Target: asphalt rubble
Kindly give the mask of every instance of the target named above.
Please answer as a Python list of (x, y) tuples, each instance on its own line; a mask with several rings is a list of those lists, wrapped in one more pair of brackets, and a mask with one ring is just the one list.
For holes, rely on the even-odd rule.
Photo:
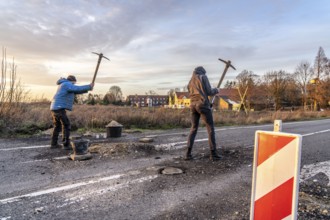
[[(219, 170), (228, 172), (244, 164), (250, 166), (253, 160), (253, 148), (241, 150), (241, 145), (234, 149), (224, 149), (221, 153), (225, 156), (223, 160), (216, 162), (208, 162), (208, 156), (203, 152), (196, 152), (195, 157), (193, 162), (184, 161), (182, 157), (174, 158), (174, 161), (155, 166), (154, 169), (163, 174), (169, 174), (161, 172), (167, 169), (171, 170), (171, 174), (178, 175), (189, 172), (189, 177), (187, 181), (193, 181), (201, 177), (206, 178), (216, 175)], [(329, 179), (324, 173), (320, 173), (299, 184), (298, 215), (298, 220), (317, 220), (330, 219), (330, 186)], [(110, 157), (113, 159), (151, 157), (156, 154), (155, 159), (159, 159), (162, 153), (167, 154), (167, 151), (161, 152), (152, 144), (153, 140), (129, 141), (122, 139), (118, 142), (109, 142), (105, 139), (99, 137), (105, 137), (105, 134), (96, 135), (94, 134), (88, 134), (87, 137), (91, 139), (91, 145), (87, 150), (92, 154), (101, 157)], [(250, 199), (246, 197), (243, 201), (231, 210), (231, 215), (226, 219), (249, 219), (250, 205)], [(187, 216), (177, 213), (173, 213), (168, 216), (160, 216), (160, 219), (185, 219)], [(208, 219), (219, 219), (216, 213)], [(161, 187), (167, 183), (162, 183), (156, 187)], [(41, 158), (47, 155), (40, 155)], [(194, 215), (192, 212), (190, 217)], [(194, 217), (191, 219), (199, 219)]]
[[(214, 163), (204, 163), (209, 157), (203, 153), (199, 153), (195, 154), (195, 158), (193, 163), (185, 162), (182, 157), (180, 158), (175, 158), (174, 167), (172, 162), (155, 167), (156, 170), (163, 174), (180, 174), (190, 170), (191, 178), (195, 177), (196, 178), (202, 174), (204, 177), (216, 175), (217, 170), (225, 170), (229, 171), (242, 164), (252, 164), (252, 152), (244, 151), (240, 150), (241, 148), (236, 149), (225, 150), (221, 153), (225, 155), (225, 160)], [(299, 184), (298, 215), (298, 219), (307, 220), (326, 219), (330, 219), (330, 190), (328, 177), (322, 173), (321, 173)], [(104, 157), (111, 157), (114, 159), (118, 159), (126, 157), (138, 158), (155, 154), (159, 155), (159, 151), (155, 149), (154, 145), (147, 143), (128, 142), (124, 143), (102, 143), (92, 144), (88, 151), (94, 154), (99, 154)], [(247, 199), (246, 202), (235, 207), (236, 209), (230, 219), (249, 219), (250, 204)], [(181, 216), (178, 214), (173, 214), (176, 218)], [(213, 219), (217, 219), (217, 217), (213, 215)], [(155, 159), (159, 159), (161, 157), (155, 157)], [(170, 173), (165, 172), (170, 169)], [(169, 217), (164, 216), (165, 219)]]

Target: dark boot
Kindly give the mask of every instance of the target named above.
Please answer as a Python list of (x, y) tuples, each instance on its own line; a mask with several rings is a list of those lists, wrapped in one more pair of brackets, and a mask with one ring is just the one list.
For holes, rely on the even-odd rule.
[(63, 149), (66, 150), (72, 150), (72, 149), (71, 145), (64, 145), (63, 143)]
[(184, 160), (192, 160), (193, 158), (191, 152), (192, 152), (192, 148), (188, 148), (185, 156)]
[(53, 132), (51, 140), (51, 147), (49, 148), (53, 149), (60, 148), (63, 146), (57, 143), (58, 141), (58, 132), (56, 135), (56, 132)]
[(222, 159), (222, 157), (218, 155), (216, 150), (211, 150), (210, 160), (214, 161), (218, 161), (218, 160)]
[(62, 145), (58, 144), (53, 144), (55, 145), (52, 144), (50, 148), (53, 149), (58, 149), (62, 148)]

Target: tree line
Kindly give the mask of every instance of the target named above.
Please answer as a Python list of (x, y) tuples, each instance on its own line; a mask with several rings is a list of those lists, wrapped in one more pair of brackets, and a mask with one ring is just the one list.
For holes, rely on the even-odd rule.
[[(247, 111), (252, 109), (259, 110), (267, 109), (270, 110), (279, 110), (285, 108), (289, 108), (293, 109), (298, 107), (307, 110), (312, 110), (317, 111), (321, 109), (329, 108), (330, 102), (330, 60), (326, 56), (323, 48), (321, 46), (318, 51), (313, 64), (307, 61), (301, 61), (296, 67), (293, 73), (289, 73), (284, 70), (270, 71), (262, 75), (256, 75), (253, 71), (245, 70), (238, 74), (235, 80), (226, 82), (224, 88), (237, 89), (238, 93), (236, 99), (241, 101), (241, 108)], [(119, 86), (112, 86), (105, 95), (97, 94), (80, 95), (76, 97), (76, 103), (93, 105), (98, 104), (109, 105), (107, 104), (122, 105), (127, 104), (122, 97), (123, 93)], [(173, 99), (175, 92), (182, 91), (182, 89), (176, 88), (169, 90), (168, 94)], [(148, 95), (158, 95), (152, 89), (145, 94)], [(188, 91), (185, 85), (183, 91)]]
[(123, 97), (122, 98), (123, 94), (121, 89), (119, 86), (113, 85), (115, 86), (111, 86), (109, 90), (105, 95), (99, 94), (93, 94), (91, 93), (83, 95), (75, 95), (75, 103), (78, 104), (86, 104), (93, 105), (97, 104), (106, 105), (112, 104), (117, 105), (122, 105), (124, 104)]
[(279, 110), (286, 107), (302, 106), (304, 110), (317, 110), (329, 108), (330, 102), (330, 59), (327, 58), (322, 47), (320, 47), (318, 51), (313, 64), (307, 61), (302, 61), (298, 64), (293, 73), (289, 73), (283, 70), (274, 71), (270, 71), (265, 74), (260, 76), (249, 70), (244, 70), (238, 75), (234, 81), (227, 81), (224, 87), (227, 88), (234, 88), (238, 90), (239, 96), (243, 107), (247, 109), (270, 109)]
[[(322, 47), (320, 47), (312, 65), (309, 61), (303, 61), (298, 64), (293, 73), (289, 73), (283, 70), (271, 71), (261, 76), (257, 75), (253, 71), (245, 70), (238, 74), (235, 81), (227, 81), (224, 88), (237, 88), (243, 108), (248, 110), (253, 109), (271, 109), (278, 110), (284, 107), (292, 106), (302, 106), (304, 109), (317, 110), (329, 108), (330, 103), (330, 59), (327, 58)], [(21, 83), (17, 78), (17, 67), (13, 58), (12, 63), (7, 62), (5, 47), (2, 50), (2, 64), (0, 92), (0, 117), (9, 114), (14, 107), (19, 108), (21, 102), (29, 100), (29, 91), (26, 91)], [(75, 102), (82, 104), (102, 104), (106, 105), (111, 104), (120, 105), (127, 104), (123, 99), (123, 94), (120, 86), (112, 86), (105, 95), (95, 94), (79, 95), (75, 97)], [(153, 90), (149, 90), (145, 95), (157, 95)], [(173, 96), (175, 91), (180, 91), (177, 89), (172, 89), (167, 94)]]
[(29, 93), (24, 87), (21, 82), (17, 77), (17, 66), (13, 57), (11, 62), (7, 61), (6, 50), (3, 46), (2, 51), (1, 67), (0, 86), (0, 127), (2, 123), (4, 123), (2, 119), (8, 117), (16, 111), (22, 108), (22, 102), (28, 99)]

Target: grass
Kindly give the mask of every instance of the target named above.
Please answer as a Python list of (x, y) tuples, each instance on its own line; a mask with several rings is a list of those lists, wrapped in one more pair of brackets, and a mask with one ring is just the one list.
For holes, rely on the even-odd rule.
[[(68, 113), (72, 126), (72, 130), (81, 132), (88, 131), (105, 131), (105, 127), (110, 121), (114, 120), (123, 125), (125, 129), (133, 129), (137, 130), (142, 129), (161, 129), (184, 128), (190, 127), (190, 109), (142, 108), (128, 107), (117, 106), (89, 105), (75, 105), (73, 111)], [(48, 103), (39, 104), (30, 103), (16, 109), (12, 109), (10, 115), (0, 119), (0, 131), (2, 136), (21, 135), (29, 135), (34, 134), (52, 127), (52, 120)], [(275, 119), (284, 121), (294, 121), (315, 119), (330, 118), (330, 111), (317, 112), (303, 111), (283, 111), (271, 112), (267, 111), (251, 112), (247, 115), (243, 112), (223, 111), (215, 111), (213, 114), (214, 121), (216, 126), (233, 125), (242, 125), (257, 124), (272, 123)]]

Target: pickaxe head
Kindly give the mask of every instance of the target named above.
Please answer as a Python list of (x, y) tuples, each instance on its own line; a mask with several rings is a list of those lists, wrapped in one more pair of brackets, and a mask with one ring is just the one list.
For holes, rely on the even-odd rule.
[(110, 61), (110, 59), (104, 56), (103, 55), (102, 53), (98, 54), (100, 53), (93, 52), (91, 53), (95, 54), (99, 56), (99, 60), (100, 59), (104, 58)]
[(232, 65), (230, 60), (226, 61), (219, 58), (219, 60), (225, 63), (227, 67), (231, 67), (235, 70), (237, 69)]

